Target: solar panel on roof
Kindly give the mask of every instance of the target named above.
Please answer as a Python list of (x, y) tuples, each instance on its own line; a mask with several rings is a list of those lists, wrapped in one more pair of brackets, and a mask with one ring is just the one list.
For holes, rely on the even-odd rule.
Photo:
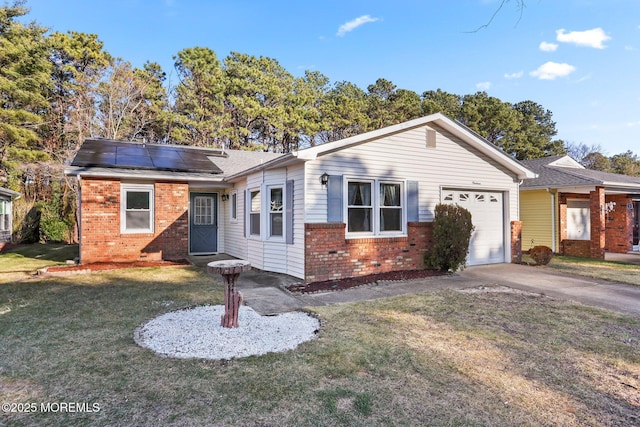
[(225, 154), (219, 150), (196, 149), (184, 147), (154, 145), (107, 140), (86, 140), (81, 147), (73, 161), (71, 166), (86, 167), (106, 167), (132, 169), (143, 169), (188, 172), (199, 172), (217, 174), (222, 173), (221, 169), (212, 162), (208, 157), (221, 157)]

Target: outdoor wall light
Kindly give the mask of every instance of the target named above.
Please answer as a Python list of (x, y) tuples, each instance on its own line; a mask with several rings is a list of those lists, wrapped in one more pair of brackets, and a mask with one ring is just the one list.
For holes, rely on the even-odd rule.
[(221, 197), (221, 199), (223, 202), (228, 200), (229, 198), (230, 197), (226, 194), (222, 194)]
[(327, 187), (329, 179), (329, 175), (325, 172), (320, 177), (320, 181), (323, 187)]

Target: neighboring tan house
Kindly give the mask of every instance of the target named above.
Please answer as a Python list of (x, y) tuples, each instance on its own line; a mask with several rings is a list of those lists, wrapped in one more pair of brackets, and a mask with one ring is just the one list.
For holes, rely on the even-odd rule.
[(12, 243), (12, 218), (13, 200), (20, 197), (20, 193), (4, 188), (0, 187), (0, 252), (9, 244)]
[(174, 259), (196, 254), (224, 253), (250, 261), (254, 268), (286, 274), (311, 282), (399, 270), (423, 268), (423, 252), (431, 243), (431, 226), (436, 203), (456, 203), (471, 210), (475, 227), (468, 259), (469, 265), (508, 262), (519, 255), (519, 181), (536, 175), (473, 132), (439, 113), (371, 132), (287, 154), (213, 150), (178, 146), (143, 144), (105, 140), (86, 140), (66, 173), (79, 177), (80, 262)]
[(520, 187), (520, 218), (523, 223), (522, 234), (523, 251), (537, 245), (544, 245), (552, 248), (554, 252), (566, 255), (599, 258), (604, 258), (605, 252), (624, 253), (638, 250), (638, 229), (640, 222), (640, 177), (635, 177), (586, 169), (569, 156), (555, 156), (521, 162), (527, 167), (539, 175), (536, 179), (526, 179)]

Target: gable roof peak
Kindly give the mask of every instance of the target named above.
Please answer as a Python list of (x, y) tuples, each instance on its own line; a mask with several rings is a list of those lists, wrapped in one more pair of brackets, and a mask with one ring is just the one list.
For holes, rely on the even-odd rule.
[(585, 169), (585, 167), (568, 155), (563, 156), (552, 156), (557, 158), (546, 165), (550, 166), (563, 167), (568, 168)]

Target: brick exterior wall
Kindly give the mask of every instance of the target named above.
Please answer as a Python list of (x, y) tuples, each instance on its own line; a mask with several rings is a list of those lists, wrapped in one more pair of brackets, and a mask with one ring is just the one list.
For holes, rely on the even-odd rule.
[(305, 223), (305, 283), (346, 278), (393, 271), (419, 269), (424, 267), (423, 257), (425, 249), (432, 244), (432, 223), (410, 222), (408, 226), (408, 236), (395, 238), (369, 238), (345, 239), (345, 223)]
[(597, 258), (604, 259), (605, 253), (606, 231), (604, 206), (605, 202), (605, 191), (603, 187), (596, 187), (595, 191), (590, 192), (590, 204), (591, 238), (591, 251), (590, 256), (593, 258)]
[(121, 234), (120, 215), (120, 181), (116, 179), (100, 179), (84, 178), (82, 182), (81, 195), (81, 223), (80, 256), (81, 263), (106, 262), (120, 262), (146, 260), (159, 260), (184, 259), (188, 254), (188, 220), (189, 192), (188, 183), (156, 182), (154, 186), (154, 233)]
[(607, 204), (611, 202), (615, 203), (614, 209), (610, 213), (606, 214), (606, 244), (605, 249), (607, 252), (620, 253), (626, 253), (633, 249), (633, 211), (627, 207), (633, 202), (631, 198), (624, 195), (611, 195), (606, 197)]
[[(632, 250), (633, 230), (633, 212), (626, 207), (632, 200), (626, 195), (613, 195), (605, 196), (604, 188), (598, 187), (588, 195), (580, 194), (563, 193), (560, 197), (559, 213), (560, 225), (561, 251), (563, 255), (604, 259), (605, 252), (625, 253)], [(566, 204), (567, 198), (588, 198), (590, 201), (591, 241), (567, 240), (567, 221)], [(615, 209), (607, 214), (604, 208), (606, 202), (615, 202)]]
[(511, 263), (522, 263), (522, 221), (511, 221)]

